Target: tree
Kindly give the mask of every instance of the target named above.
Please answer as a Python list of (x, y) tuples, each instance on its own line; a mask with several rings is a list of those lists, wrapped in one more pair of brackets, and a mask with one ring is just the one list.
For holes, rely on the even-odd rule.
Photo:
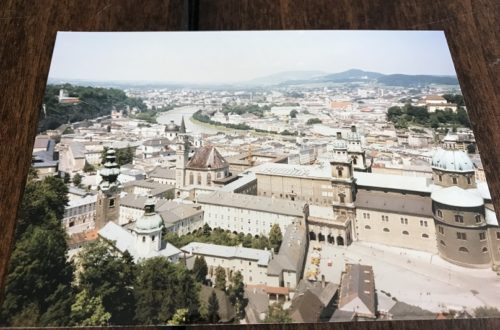
[(175, 198), (175, 194), (174, 189), (170, 189), (172, 190), (168, 190), (165, 194), (165, 198), (169, 200), (171, 200)]
[(201, 257), (197, 256), (196, 255), (192, 271), (197, 282), (204, 283), (206, 279), (206, 277), (208, 273), (208, 267), (204, 257), (202, 255)]
[(218, 266), (215, 271), (215, 277), (216, 275), (215, 282), (215, 287), (223, 291), (227, 290), (226, 289), (226, 272), (224, 268), (220, 266)]
[(193, 277), (188, 270), (178, 265), (171, 264), (167, 259), (160, 257), (156, 257), (144, 261), (138, 266), (136, 279), (134, 287), (137, 304), (136, 303), (135, 317), (138, 322), (142, 324), (166, 324), (168, 320), (171, 320), (179, 309), (185, 309), (188, 311), (183, 315), (186, 324), (198, 320), (199, 306), (198, 296), (199, 288), (196, 284)]
[(111, 314), (110, 324), (127, 325), (133, 324), (135, 307), (135, 298), (133, 292), (135, 266), (131, 255), (126, 251), (122, 255), (118, 255), (109, 244), (102, 241), (96, 241), (85, 246), (79, 256), (79, 264), (81, 271), (79, 274), (79, 284), (80, 290), (86, 290), (92, 296), (101, 295), (104, 309)]
[(208, 322), (213, 324), (218, 322), (219, 320), (219, 314), (218, 316), (219, 310), (219, 304), (215, 291), (212, 291), (208, 301), (207, 314), (207, 318)]
[[(129, 144), (126, 148), (116, 149), (115, 150), (116, 163), (120, 166), (122, 166), (126, 164), (129, 164), (133, 162), (134, 152), (134, 150)], [(104, 147), (101, 153), (101, 164), (103, 164), (106, 162), (107, 152), (109, 149), (108, 147)]]
[(63, 182), (66, 184), (70, 183), (71, 179), (70, 174), (66, 172), (64, 173)]
[(82, 180), (82, 176), (78, 173), (77, 173), (73, 176), (73, 180), (72, 181), (75, 186), (79, 186), (81, 184)]
[(474, 313), (475, 317), (481, 318), (482, 317), (500, 317), (500, 310), (494, 307), (482, 306), (481, 306), (474, 309)]
[(93, 297), (89, 295), (88, 291), (84, 289), (76, 295), (76, 299), (71, 308), (71, 324), (78, 326), (103, 326), (108, 325), (111, 317), (111, 314), (105, 310), (100, 296), (95, 296)]
[(286, 310), (283, 309), (283, 304), (277, 302), (269, 306), (267, 315), (263, 322), (264, 323), (290, 323), (293, 321)]
[(306, 125), (308, 125), (319, 124), (323, 122), (318, 118), (311, 118), (307, 120)]
[(269, 244), (270, 242), (272, 248), (277, 252), (278, 252), (283, 238), (281, 230), (279, 225), (277, 224), (273, 224), (270, 231), (269, 236)]
[(168, 321), (168, 325), (180, 325), (186, 323), (186, 319), (188, 314), (188, 309), (186, 308), (181, 308), (176, 311), (171, 320)]
[(291, 109), (289, 116), (290, 114), (290, 118), (296, 118), (298, 113), (299, 112), (295, 109), (293, 109), (292, 111)]
[(94, 166), (87, 162), (85, 162), (85, 164), (83, 168), (83, 171), (86, 173), (90, 173), (95, 171), (95, 170)]
[(467, 146), (467, 152), (470, 154), (474, 154), (476, 151), (476, 145), (473, 143), (469, 144)]
[(245, 314), (245, 308), (249, 301), (244, 297), (244, 288), (243, 277), (240, 271), (238, 271), (232, 276), (230, 287), (229, 285), (228, 292), (229, 298), (235, 309), (237, 317), (240, 319), (244, 318)]

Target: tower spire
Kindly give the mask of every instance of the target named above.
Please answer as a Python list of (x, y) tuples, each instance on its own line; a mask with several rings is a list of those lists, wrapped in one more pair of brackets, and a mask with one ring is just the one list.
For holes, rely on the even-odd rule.
[(182, 116), (182, 118), (179, 132), (182, 134), (185, 134), (186, 133), (186, 129), (184, 120), (184, 116)]

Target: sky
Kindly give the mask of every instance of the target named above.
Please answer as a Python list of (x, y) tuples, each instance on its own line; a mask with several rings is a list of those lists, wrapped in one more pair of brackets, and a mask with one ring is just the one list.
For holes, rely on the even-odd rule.
[(55, 79), (76, 79), (102, 81), (184, 82), (197, 83), (227, 83), (242, 82), (285, 71), (324, 71), (328, 73), (340, 72), (353, 68), (389, 74), (393, 73), (414, 74), (455, 75), (455, 70), (443, 31), (259, 31), (239, 32), (58, 32), (49, 77)]

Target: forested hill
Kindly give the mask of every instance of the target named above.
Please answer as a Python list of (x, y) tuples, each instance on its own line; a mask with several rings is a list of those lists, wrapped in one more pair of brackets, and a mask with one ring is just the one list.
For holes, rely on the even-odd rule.
[[(39, 118), (38, 132), (50, 129), (54, 129), (62, 124), (90, 119), (105, 115), (109, 115), (114, 106), (117, 110), (123, 109), (127, 106), (140, 108), (142, 112), (147, 109), (142, 100), (127, 97), (124, 91), (112, 88), (107, 88), (87, 87), (66, 84), (62, 85), (47, 85), (43, 102), (45, 106), (45, 113), (42, 108)], [(65, 89), (71, 97), (78, 97), (81, 101), (77, 104), (62, 104), (58, 102), (59, 89)]]

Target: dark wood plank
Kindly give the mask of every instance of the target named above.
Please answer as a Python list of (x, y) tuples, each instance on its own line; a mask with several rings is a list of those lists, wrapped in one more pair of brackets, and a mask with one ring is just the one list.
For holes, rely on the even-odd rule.
[[(500, 12), (500, 3), (495, 0), (406, 0), (396, 1), (374, 0), (240, 0), (199, 0), (199, 26), (200, 30), (293, 29), (436, 29), (445, 31), (477, 139), (491, 192), (499, 218), (500, 204), (500, 104), (500, 26), (497, 22)], [(0, 289), (4, 286), (5, 273), (11, 248), (17, 208), (20, 200), (30, 162), (37, 121), (49, 68), (56, 32), (60, 30), (93, 31), (186, 30), (188, 26), (187, 1), (177, 0), (45, 0), (41, 1), (3, 0), (0, 4), (0, 92), (0, 221)], [(389, 322), (272, 326), (264, 326), (270, 329), (286, 328), (345, 329), (500, 329), (499, 319), (476, 320)], [(245, 328), (262, 328), (255, 324)]]

